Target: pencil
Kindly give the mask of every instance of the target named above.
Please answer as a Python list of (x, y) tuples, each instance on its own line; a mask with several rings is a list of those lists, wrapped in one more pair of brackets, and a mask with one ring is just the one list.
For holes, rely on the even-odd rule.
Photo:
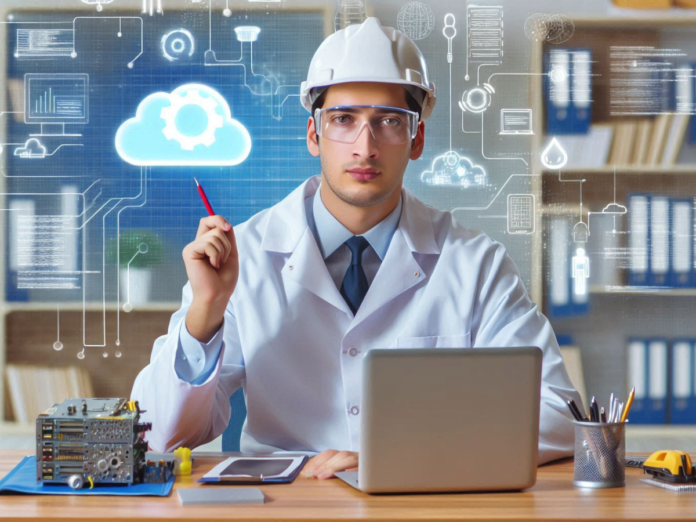
[(194, 176), (194, 180), (197, 186), (199, 194), (210, 216), (214, 216), (216, 214), (215, 213), (210, 203), (207, 198), (202, 186), (200, 184)]
[(633, 387), (628, 399), (624, 410), (620, 420), (621, 422), (625, 422), (627, 418), (630, 409), (634, 398), (635, 392), (635, 387)]

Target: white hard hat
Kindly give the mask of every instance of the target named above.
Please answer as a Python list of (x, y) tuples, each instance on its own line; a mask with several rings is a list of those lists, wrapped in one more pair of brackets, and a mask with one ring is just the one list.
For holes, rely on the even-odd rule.
[(383, 27), (377, 18), (369, 17), (361, 24), (351, 25), (334, 33), (325, 39), (315, 53), (309, 67), (307, 81), (303, 82), (300, 89), (302, 105), (311, 112), (312, 105), (326, 87), (336, 84), (352, 82), (376, 82), (404, 85), (422, 107), (421, 119), (425, 120), (431, 115), (436, 103), (435, 84), (429, 81), (427, 66), (423, 55), (418, 47), (410, 38), (400, 31), (390, 27)]

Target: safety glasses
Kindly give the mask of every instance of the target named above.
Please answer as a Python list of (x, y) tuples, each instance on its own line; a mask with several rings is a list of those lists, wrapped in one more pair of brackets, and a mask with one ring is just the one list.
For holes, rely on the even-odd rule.
[(409, 142), (415, 138), (418, 128), (418, 113), (404, 109), (384, 106), (368, 105), (353, 105), (328, 108), (316, 109), (314, 114), (315, 124), (317, 135), (329, 140), (344, 143), (354, 143), (366, 125), (374, 139), (378, 144), (397, 145)]

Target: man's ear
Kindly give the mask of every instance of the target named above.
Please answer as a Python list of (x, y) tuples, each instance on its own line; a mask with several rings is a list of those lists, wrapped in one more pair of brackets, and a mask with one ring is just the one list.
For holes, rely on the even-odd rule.
[(318, 141), (318, 137), (316, 133), (315, 124), (313, 116), (310, 116), (308, 120), (307, 135), (307, 144), (308, 150), (312, 156), (317, 157), (320, 155)]
[(425, 133), (425, 125), (423, 121), (421, 121), (418, 126), (418, 130), (416, 136), (413, 141), (409, 158), (412, 160), (418, 160), (422, 154), (424, 149)]

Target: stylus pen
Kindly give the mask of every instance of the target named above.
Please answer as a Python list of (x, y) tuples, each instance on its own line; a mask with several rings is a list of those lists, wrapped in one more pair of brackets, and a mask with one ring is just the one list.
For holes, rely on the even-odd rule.
[(573, 401), (572, 400), (568, 400), (567, 402), (569, 409), (571, 412), (576, 421), (581, 421), (583, 420), (580, 416), (576, 409)]
[(210, 203), (207, 198), (202, 186), (199, 183), (195, 177), (194, 176), (194, 180), (197, 186), (199, 194), (210, 216), (214, 216), (216, 214), (215, 213)]
[(579, 408), (573, 399), (571, 399), (567, 401), (568, 405), (572, 415), (574, 416), (576, 420), (581, 422), (586, 421), (586, 419), (582, 413), (580, 412)]

